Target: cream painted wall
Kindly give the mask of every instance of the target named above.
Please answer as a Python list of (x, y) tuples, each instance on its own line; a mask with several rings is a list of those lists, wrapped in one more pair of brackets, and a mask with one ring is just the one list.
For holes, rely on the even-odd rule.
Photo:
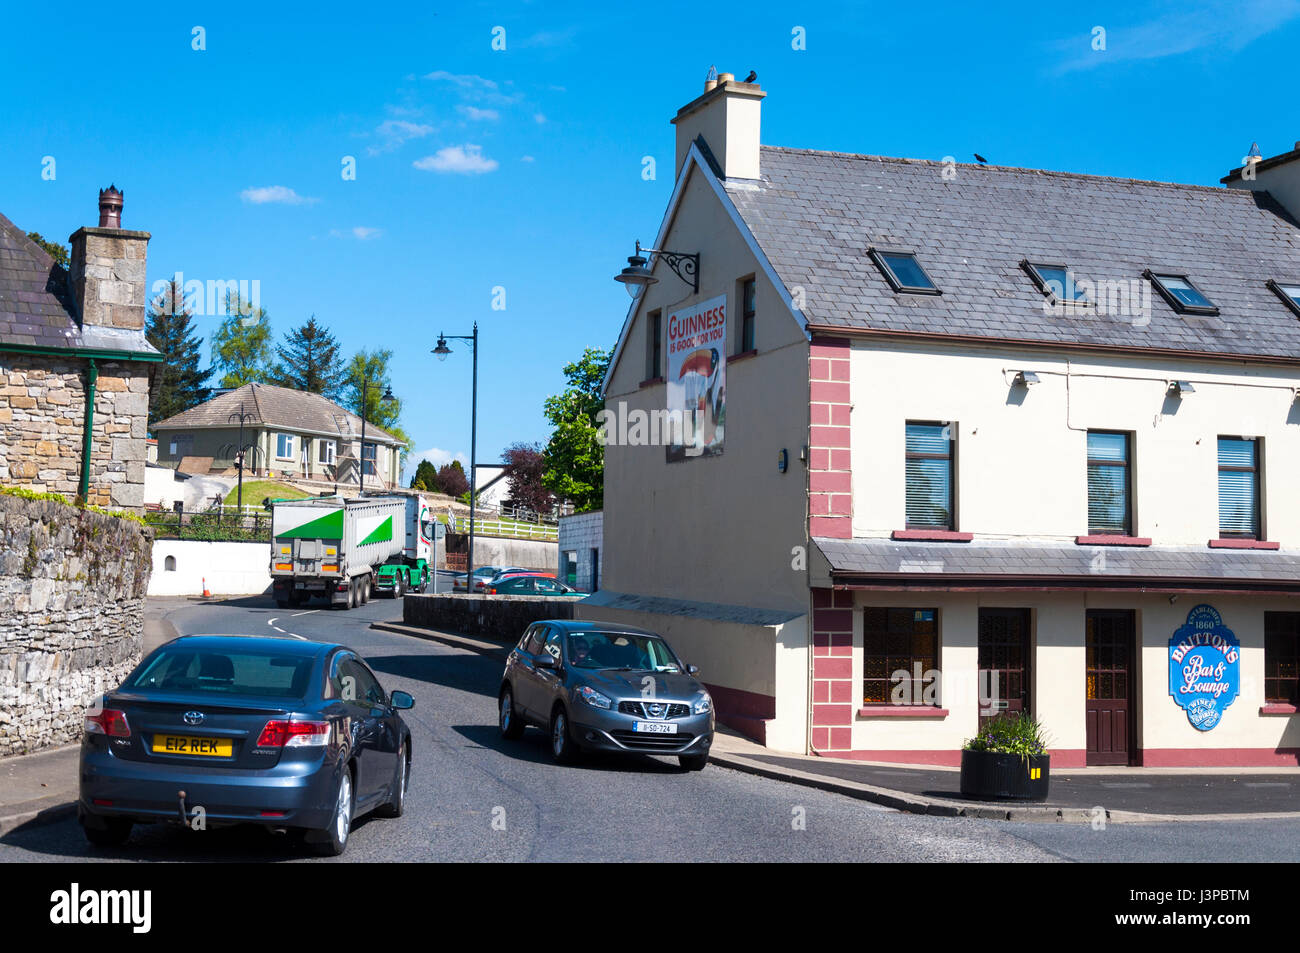
[[(904, 427), (907, 420), (947, 420), (957, 424), (957, 529), (982, 535), (1068, 539), (1087, 534), (1086, 429), (1126, 430), (1134, 433), (1135, 535), (1152, 537), (1156, 545), (1203, 545), (1218, 536), (1217, 437), (1241, 435), (1263, 437), (1264, 536), (1286, 545), (1300, 545), (1300, 497), (1289, 489), (1289, 476), (1300, 468), (1300, 405), (1294, 405), (1291, 388), (1300, 386), (1300, 370), (1204, 362), (1082, 357), (1070, 360), (1029, 349), (901, 345), (885, 348), (857, 341), (852, 350), (854, 536), (879, 536), (904, 527)], [(1180, 401), (1165, 398), (1166, 379), (1192, 380), (1197, 390)], [(1009, 386), (1016, 369), (1036, 370), (1042, 382), (1024, 390)]]
[[(807, 612), (807, 573), (792, 568), (792, 548), (806, 544), (806, 470), (798, 456), (808, 437), (808, 343), (800, 328), (764, 275), (706, 179), (695, 170), (663, 246), (676, 250), (702, 250), (699, 296), (662, 264), (655, 269), (659, 281), (643, 291), (621, 360), (612, 372), (605, 407), (616, 414), (622, 401), (629, 411), (666, 408), (666, 384), (638, 386), (645, 376), (647, 312), (661, 308), (664, 317), (681, 306), (723, 294), (727, 295), (730, 351), (736, 351), (737, 281), (756, 274), (756, 356), (726, 366), (727, 424), (724, 453), (668, 464), (663, 446), (607, 446), (605, 458), (605, 557), (603, 588), (631, 593)], [(790, 458), (786, 474), (777, 472), (778, 452), (785, 447)]]

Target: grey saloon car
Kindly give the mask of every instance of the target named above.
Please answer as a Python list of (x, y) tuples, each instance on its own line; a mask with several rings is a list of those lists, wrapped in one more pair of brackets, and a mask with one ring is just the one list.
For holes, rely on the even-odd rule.
[(402, 691), (386, 693), (362, 658), (345, 646), (282, 638), (187, 635), (159, 647), (86, 715), (80, 762), (79, 821), (92, 845), (113, 846), (125, 843), (135, 823), (172, 822), (203, 828), (246, 823), (292, 832), (327, 856), (343, 853), (354, 818), (373, 810), (393, 818), (403, 814), (411, 756), (410, 731), (398, 711), (413, 707), (413, 697)]
[(531, 624), (507, 659), (498, 696), (499, 729), (504, 739), (519, 739), (528, 723), (548, 731), (551, 752), (557, 763), (571, 763), (584, 750), (677, 756), (683, 768), (696, 771), (706, 766), (715, 728), (711, 696), (694, 676), (699, 669), (681, 662), (663, 638), (648, 630), (591, 621), (547, 620)]

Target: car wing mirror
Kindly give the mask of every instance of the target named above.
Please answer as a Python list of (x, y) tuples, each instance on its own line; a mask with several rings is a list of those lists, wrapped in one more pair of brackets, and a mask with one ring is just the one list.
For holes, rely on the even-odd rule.
[(405, 691), (396, 690), (391, 693), (391, 707), (400, 710), (412, 709), (414, 705), (414, 697)]
[(691, 664), (686, 664), (686, 670), (687, 674), (693, 676), (699, 673), (700, 670), (698, 666)]
[(542, 653), (537, 656), (536, 663), (536, 667), (543, 668), (555, 669), (559, 667), (558, 661), (553, 657), (548, 654)]

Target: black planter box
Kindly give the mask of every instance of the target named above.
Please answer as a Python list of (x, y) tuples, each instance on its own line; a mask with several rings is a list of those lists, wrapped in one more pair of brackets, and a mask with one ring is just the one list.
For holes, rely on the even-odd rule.
[(1039, 801), (1047, 800), (1049, 784), (1049, 755), (1032, 756), (1026, 759), (1019, 755), (962, 750), (960, 780), (962, 796), (970, 798), (996, 800), (1005, 799)]

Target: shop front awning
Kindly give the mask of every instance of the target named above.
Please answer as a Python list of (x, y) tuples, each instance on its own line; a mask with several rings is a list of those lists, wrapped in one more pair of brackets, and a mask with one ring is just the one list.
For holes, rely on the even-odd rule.
[(1192, 547), (1121, 547), (995, 539), (966, 542), (904, 542), (881, 538), (813, 539), (829, 565), (832, 587), (851, 589), (901, 589), (937, 591), (1062, 590), (1180, 592), (1258, 592), (1300, 594), (1300, 551), (1228, 550)]

